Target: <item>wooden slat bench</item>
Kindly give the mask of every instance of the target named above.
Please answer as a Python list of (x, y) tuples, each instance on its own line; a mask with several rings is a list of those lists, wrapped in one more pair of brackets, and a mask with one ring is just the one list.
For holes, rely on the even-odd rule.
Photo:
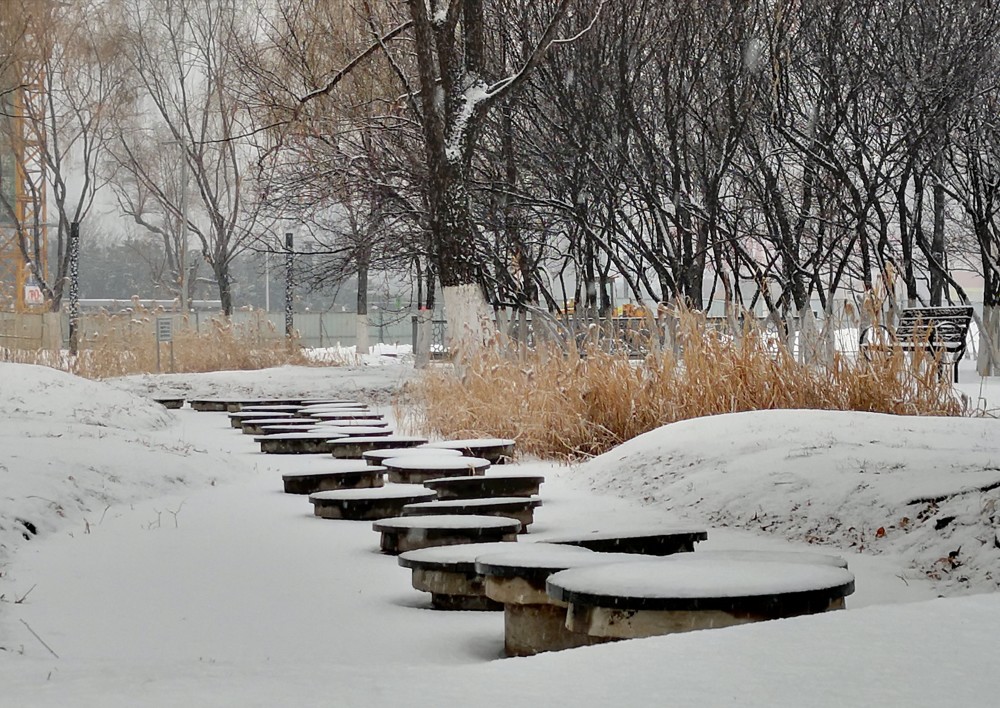
[(958, 365), (966, 350), (968, 333), (973, 314), (973, 306), (948, 306), (944, 307), (915, 307), (902, 310), (895, 328), (891, 330), (884, 325), (875, 325), (864, 328), (860, 334), (859, 348), (863, 356), (870, 358), (872, 352), (881, 347), (896, 348), (909, 352), (923, 351), (939, 357), (942, 373), (947, 365), (953, 369), (953, 381), (958, 383)]

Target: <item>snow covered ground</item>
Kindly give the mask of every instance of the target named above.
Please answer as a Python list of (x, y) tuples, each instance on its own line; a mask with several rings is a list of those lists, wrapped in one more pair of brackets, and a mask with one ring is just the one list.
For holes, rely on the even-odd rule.
[[(502, 617), (495, 613), (432, 612), (427, 597), (409, 587), (409, 573), (381, 554), (369, 523), (317, 520), (305, 498), (281, 494), (281, 475), (328, 465), (322, 456), (261, 456), (251, 439), (230, 428), (223, 413), (167, 412), (142, 396), (353, 395), (385, 407), (410, 372), (404, 357), (373, 355), (350, 366), (131, 378), (101, 385), (42, 368), (0, 363), (0, 703), (15, 706), (347, 706), (548, 705), (603, 706), (996, 706), (1000, 687), (993, 659), (1000, 623), (994, 510), (1000, 474), (999, 421), (921, 419), (810, 411), (753, 413), (691, 421), (654, 431), (586, 464), (561, 467), (528, 459), (515, 468), (547, 476), (531, 538), (562, 535), (571, 530), (664, 523), (708, 526), (710, 538), (698, 548), (820, 549), (843, 554), (858, 580), (846, 612), (592, 647), (521, 659), (502, 659)], [(980, 395), (979, 381), (961, 387), (975, 401)]]

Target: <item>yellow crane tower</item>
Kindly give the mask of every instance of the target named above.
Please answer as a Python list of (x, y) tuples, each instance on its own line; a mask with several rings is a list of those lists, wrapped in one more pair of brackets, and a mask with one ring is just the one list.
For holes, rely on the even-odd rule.
[[(38, 273), (46, 273), (46, 185), (43, 152), (45, 136), (44, 127), (36, 121), (25, 120), (26, 115), (44, 116), (44, 80), (41, 49), (34, 35), (30, 16), (4, 12), (0, 24), (3, 41), (0, 47), (0, 309), (22, 311), (45, 307), (34, 278), (32, 264)], [(10, 0), (0, 0), (0, 5), (11, 5)], [(37, 7), (40, 3), (25, 3)]]

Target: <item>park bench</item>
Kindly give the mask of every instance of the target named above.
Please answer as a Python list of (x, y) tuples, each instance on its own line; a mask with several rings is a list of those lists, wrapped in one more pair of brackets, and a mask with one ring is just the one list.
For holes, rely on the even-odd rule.
[(958, 365), (966, 350), (968, 333), (973, 314), (973, 306), (948, 306), (944, 307), (916, 307), (903, 309), (893, 330), (883, 325), (873, 325), (862, 329), (859, 340), (859, 347), (861, 354), (870, 360), (874, 351), (898, 349), (907, 352), (924, 351), (938, 358), (942, 375), (947, 365), (952, 367), (954, 383), (958, 383)]
[(380, 549), (384, 554), (395, 555), (408, 551), (437, 546), (490, 542), (511, 542), (516, 540), (521, 524), (515, 519), (478, 515), (432, 515), (389, 518), (379, 520), (373, 523), (373, 530), (381, 534)]
[(572, 631), (603, 639), (638, 638), (807, 615), (844, 608), (844, 598), (854, 591), (854, 575), (845, 569), (834, 565), (805, 562), (759, 562), (751, 560), (701, 559), (694, 553), (660, 559), (646, 560), (603, 567), (572, 568), (549, 576), (546, 582), (547, 595), (554, 600), (567, 604), (566, 628)]

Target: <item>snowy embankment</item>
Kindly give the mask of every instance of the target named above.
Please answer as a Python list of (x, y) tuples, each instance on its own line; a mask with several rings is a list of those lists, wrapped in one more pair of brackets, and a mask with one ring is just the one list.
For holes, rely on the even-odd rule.
[(914, 571), (931, 577), (939, 591), (951, 594), (965, 590), (994, 590), (1000, 581), (1000, 550), (996, 535), (1000, 498), (1000, 421), (992, 418), (905, 417), (867, 413), (796, 410), (747, 412), (683, 421), (644, 434), (587, 463), (580, 470), (594, 489), (636, 499), (717, 525), (767, 532), (796, 540), (871, 553), (891, 552), (905, 558)]
[(223, 458), (193, 447), (175, 432), (176, 416), (157, 403), (102, 384), (86, 380), (47, 367), (0, 363), (0, 475), (0, 569), (8, 552), (25, 541), (67, 525), (87, 529), (112, 505), (149, 499), (187, 488), (208, 486), (233, 474)]

